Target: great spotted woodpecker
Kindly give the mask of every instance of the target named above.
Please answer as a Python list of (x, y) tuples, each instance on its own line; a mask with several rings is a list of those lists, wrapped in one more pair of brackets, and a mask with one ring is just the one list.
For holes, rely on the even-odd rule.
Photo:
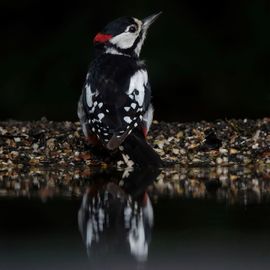
[(161, 166), (161, 159), (146, 141), (146, 137), (153, 119), (153, 107), (151, 103), (151, 90), (145, 63), (139, 59), (141, 49), (145, 39), (148, 28), (156, 19), (161, 14), (158, 13), (141, 20), (131, 17), (121, 17), (111, 22), (99, 33), (94, 37), (95, 57), (91, 63), (87, 74), (86, 79), (78, 105), (78, 116), (80, 120), (84, 134), (89, 140), (96, 141), (100, 141), (108, 150), (120, 149), (125, 161), (134, 163), (140, 166)]
[[(88, 182), (89, 184), (83, 196), (81, 206), (78, 212), (78, 220), (79, 230), (85, 244), (88, 256), (94, 259), (96, 264), (101, 258), (99, 269), (108, 269), (102, 264), (107, 262), (104, 258), (111, 258), (113, 253), (114, 256), (130, 253), (137, 261), (142, 262), (147, 260), (148, 250), (151, 240), (152, 229), (154, 224), (154, 213), (150, 197), (147, 192), (148, 186), (152, 184), (161, 172), (152, 168), (144, 169), (134, 170), (127, 174), (119, 175), (123, 172), (112, 170), (108, 170), (98, 171), (92, 174)], [(115, 252), (117, 246), (117, 255)]]

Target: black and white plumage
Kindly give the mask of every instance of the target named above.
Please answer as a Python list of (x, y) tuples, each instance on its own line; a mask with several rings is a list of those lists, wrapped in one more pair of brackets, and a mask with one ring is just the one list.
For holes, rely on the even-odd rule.
[[(100, 171), (94, 173), (89, 180), (89, 184), (83, 196), (81, 206), (78, 212), (78, 226), (89, 257), (96, 258), (100, 257), (103, 263), (105, 257), (110, 258), (117, 248), (117, 254), (130, 254), (137, 260), (141, 262), (147, 260), (149, 246), (151, 242), (151, 236), (154, 223), (154, 214), (152, 204), (150, 198), (147, 193), (147, 187), (153, 183), (160, 173), (159, 169), (144, 169), (134, 170), (126, 174), (125, 171), (121, 177), (122, 172), (112, 170)], [(100, 266), (100, 270), (109, 268)]]
[[(94, 40), (96, 55), (95, 59), (91, 62), (78, 106), (78, 113), (84, 134), (87, 137), (94, 135), (98, 138), (107, 149), (113, 150), (118, 148), (124, 152), (124, 158), (129, 159), (141, 165), (155, 165), (159, 166), (161, 162), (159, 157), (149, 145), (144, 138), (150, 128), (153, 117), (153, 107), (151, 103), (151, 90), (148, 78), (148, 74), (144, 62), (139, 59), (140, 52), (149, 26), (157, 18), (159, 14), (155, 14), (142, 20), (130, 17), (122, 17), (108, 24), (102, 32), (97, 34)], [(132, 147), (130, 147), (129, 141), (131, 141)]]

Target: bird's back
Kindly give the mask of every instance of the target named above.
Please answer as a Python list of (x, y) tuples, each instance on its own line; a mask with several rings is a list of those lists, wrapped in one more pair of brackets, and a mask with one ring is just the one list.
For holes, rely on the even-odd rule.
[(91, 63), (87, 76), (86, 82), (84, 86), (82, 99), (83, 103), (83, 107), (89, 121), (89, 125), (91, 132), (95, 133), (108, 148), (117, 148), (121, 143), (132, 130), (137, 127), (142, 120), (143, 115), (150, 103), (151, 92), (149, 86), (147, 73), (145, 65), (140, 61), (134, 58), (121, 55), (101, 54)]

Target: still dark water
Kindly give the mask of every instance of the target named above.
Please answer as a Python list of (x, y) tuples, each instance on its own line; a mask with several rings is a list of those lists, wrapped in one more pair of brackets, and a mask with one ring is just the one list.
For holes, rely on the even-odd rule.
[[(251, 177), (252, 188), (248, 188), (249, 182), (240, 180), (238, 186), (231, 183), (224, 188), (224, 177), (219, 181), (196, 180), (193, 176), (182, 183), (180, 179), (174, 179), (174, 185), (165, 184), (165, 180), (156, 180), (158, 173), (140, 173), (133, 175), (129, 172), (123, 179), (111, 178), (108, 174), (86, 180), (75, 177), (75, 181), (82, 192), (75, 195), (61, 190), (63, 184), (54, 183), (42, 174), (35, 178), (35, 182), (45, 177), (49, 182), (49, 186), (34, 188), (28, 192), (14, 192), (4, 190), (3, 181), (7, 187), (8, 178), (2, 178), (0, 206), (0, 269), (197, 269), (270, 269), (270, 204), (266, 187), (268, 183)], [(26, 180), (23, 174), (24, 179), (16, 180), (22, 183), (34, 181), (31, 177)], [(51, 191), (55, 189), (59, 190), (57, 194)]]

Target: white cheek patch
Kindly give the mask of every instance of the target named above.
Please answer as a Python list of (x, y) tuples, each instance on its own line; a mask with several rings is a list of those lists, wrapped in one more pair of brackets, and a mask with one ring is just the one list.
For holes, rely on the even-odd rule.
[(128, 91), (127, 92), (128, 95), (131, 95), (135, 89), (136, 90), (138, 91), (138, 94), (135, 94), (135, 99), (139, 105), (140, 106), (142, 106), (144, 101), (145, 89), (145, 87), (148, 82), (148, 75), (146, 71), (144, 70), (139, 70), (131, 77)]
[(119, 48), (122, 49), (126, 49), (132, 47), (138, 35), (137, 33), (124, 32), (116, 36), (111, 39), (110, 38), (110, 43), (114, 44), (115, 45)]

